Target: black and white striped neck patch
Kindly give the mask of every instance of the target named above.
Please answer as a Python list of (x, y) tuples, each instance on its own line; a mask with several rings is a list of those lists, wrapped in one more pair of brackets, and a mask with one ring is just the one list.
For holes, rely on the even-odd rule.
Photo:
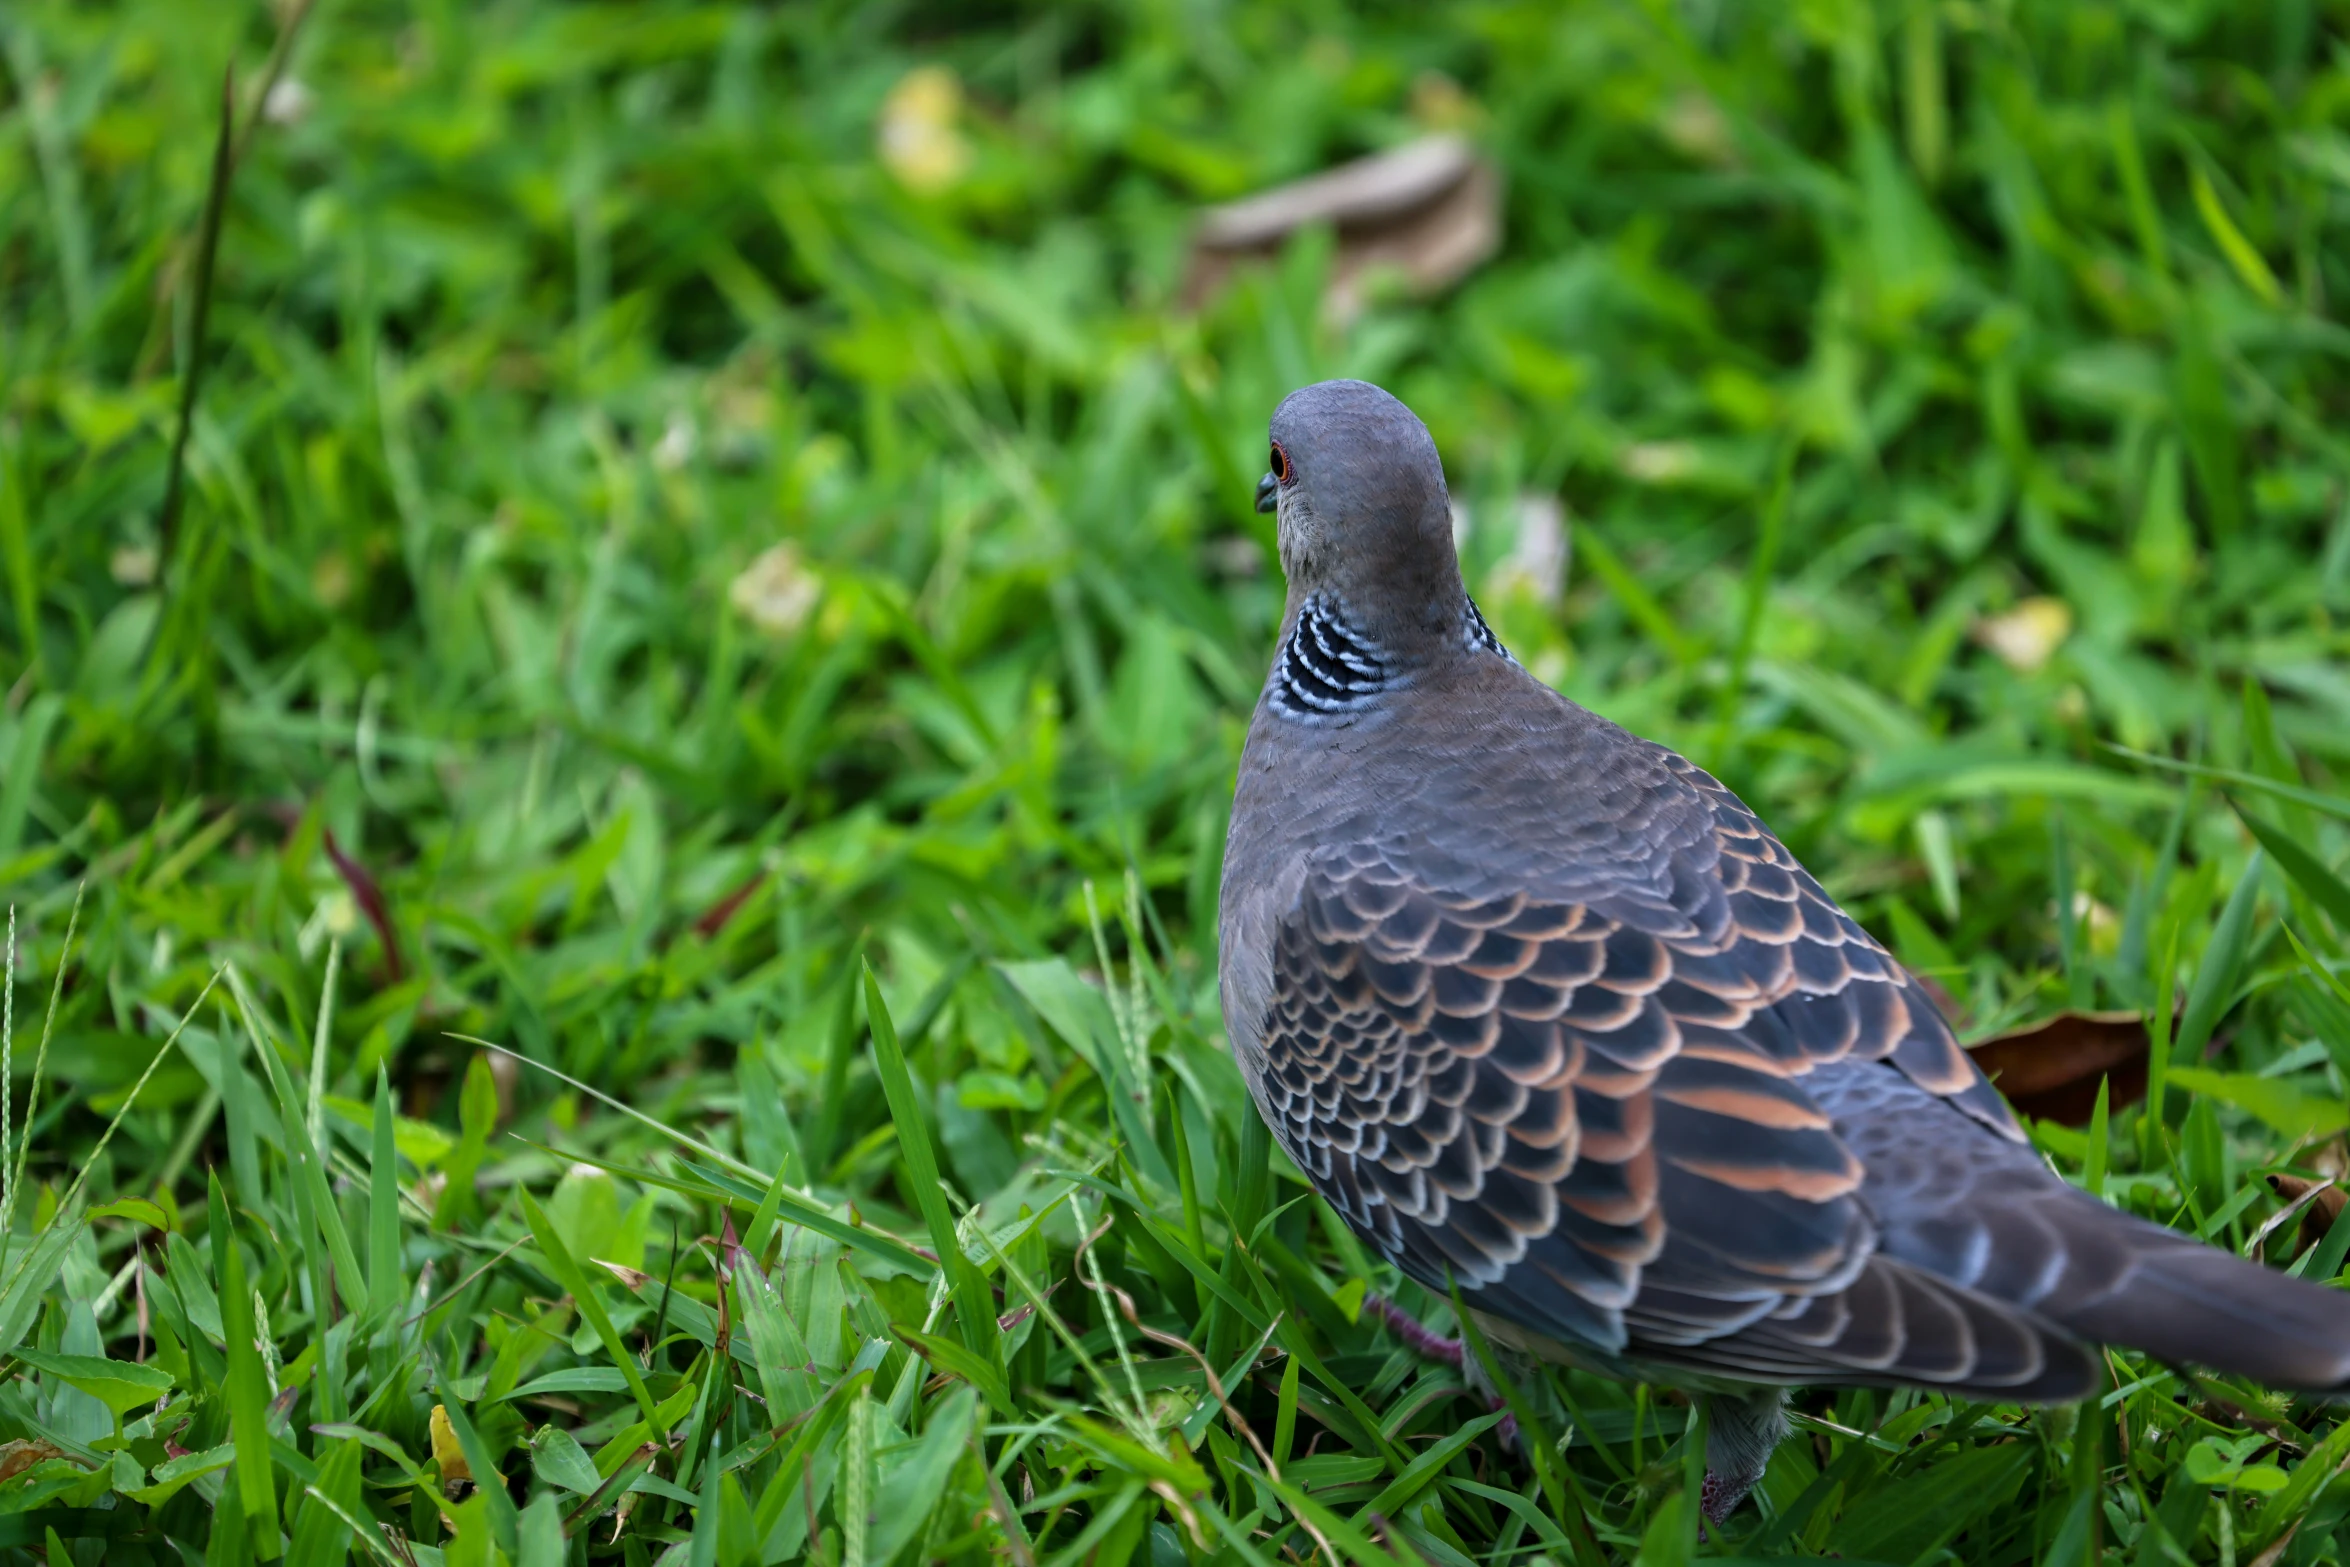
[[(1403, 684), (1404, 676), (1371, 638), (1348, 624), (1338, 603), (1324, 594), (1307, 598), (1291, 631), (1275, 655), (1272, 677), (1272, 706), (1286, 716), (1306, 720), (1334, 718), (1364, 711), (1378, 696)], [(1515, 661), (1470, 600), (1461, 633), (1465, 647)]]
[(1396, 682), (1376, 643), (1347, 625), (1337, 603), (1318, 593), (1306, 600), (1288, 637), (1282, 642), (1274, 661), (1271, 684), (1271, 706), (1288, 717), (1310, 720), (1333, 718), (1360, 712)]
[(1472, 599), (1466, 599), (1467, 613), (1463, 628), (1464, 643), (1472, 649), (1481, 649), (1507, 659), (1513, 657), (1487, 623)]

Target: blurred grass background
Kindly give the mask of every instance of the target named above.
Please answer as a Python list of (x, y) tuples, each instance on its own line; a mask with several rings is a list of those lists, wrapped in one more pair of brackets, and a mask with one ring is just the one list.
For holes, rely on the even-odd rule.
[[(1392, 1284), (1266, 1154), (1216, 1018), (1212, 908), (1233, 764), (1282, 602), (1253, 488), (1271, 405), (1307, 379), (1364, 375), (1410, 401), (1443, 447), (1485, 613), (1544, 680), (1719, 773), (1982, 1034), (2070, 1009), (2150, 1014), (2159, 1103), (2038, 1131), (2063, 1168), (2120, 1203), (2327, 1278), (2350, 1236), (2279, 1225), (2266, 1174), (2339, 1175), (2350, 1043), (2342, 765), (2350, 755), (2350, 330), (2350, 9), (2316, 0), (1896, 0), (927, 6), (25, 0), (0, 16), (0, 887), (15, 921), (0, 1330), (0, 1554), (16, 1560), (748, 1563), (1511, 1562), (1823, 1553), (1874, 1561), (2336, 1561), (2350, 1432), (2325, 1408), (2114, 1358), (2117, 1394), (2081, 1420), (1901, 1395), (1813, 1395), (1754, 1507), (1701, 1543), (1683, 1497), (1685, 1407), (1578, 1377), (1533, 1388), (1537, 1465), (1506, 1459), (1453, 1371), (1412, 1361), (1361, 1307)], [(1196, 314), (1176, 306), (1197, 209), (1439, 130), (1470, 137), (1506, 183), (1502, 252), (1454, 290), (1325, 309), (1333, 237), (1308, 231)], [(234, 69), (235, 169), (207, 295), (201, 238), (224, 72)], [(199, 320), (203, 363), (176, 526), (161, 517)]]

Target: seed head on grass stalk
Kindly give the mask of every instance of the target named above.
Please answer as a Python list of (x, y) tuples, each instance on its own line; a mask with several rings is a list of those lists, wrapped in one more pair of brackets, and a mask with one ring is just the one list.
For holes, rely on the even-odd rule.
[[(0, 1231), (12, 1227), (14, 1214), (14, 1188), (11, 1176), (12, 1144), (9, 1109), (13, 1091), (13, 1006), (16, 971), (16, 907), (12, 902), (9, 907), (4, 992), (0, 997)], [(0, 1253), (4, 1253), (5, 1242), (0, 1242)]]
[(76, 1177), (58, 1206), (59, 1215), (67, 1214), (81, 1194), (91, 1171), (95, 1167), (123, 1121), (137, 1102), (147, 1083), (178, 1041), (183, 1031), (229, 968), (225, 959), (213, 972), (166, 1039), (151, 1058), (112, 1117), (89, 1155), (81, 1161)]
[[(77, 885), (37, 1051), (25, 1110), (23, 1143), (10, 1158), (5, 1134), (0, 1132), (0, 1275), (4, 1277), (13, 1235), (16, 1194), (21, 1190), (49, 1051), (65, 976), (70, 966), (79, 913), (87, 887), (86, 880)], [(0, 1069), (0, 1105), (4, 1105), (13, 1083), (12, 1062), (9, 1069)], [(13, 939), (11, 953), (10, 1017), (12, 1022), (13, 974)]]

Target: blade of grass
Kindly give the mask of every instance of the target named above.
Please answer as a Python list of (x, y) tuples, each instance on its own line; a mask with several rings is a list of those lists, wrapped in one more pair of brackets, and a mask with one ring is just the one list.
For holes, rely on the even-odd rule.
[(2266, 305), (2274, 308), (2282, 303), (2282, 290), (2265, 260), (2229, 216), (2200, 159), (2190, 163), (2190, 185), (2194, 204), (2209, 235), (2244, 285)]
[(2343, 820), (2350, 820), (2350, 797), (2335, 796), (2301, 786), (2289, 784), (2257, 774), (2181, 761), (2108, 743), (2103, 749), (2147, 766), (2172, 771), (2263, 794)]
[[(86, 878), (78, 883), (55, 974), (27, 1095), (24, 1138), (13, 1154), (0, 1138), (0, 1164), (6, 1171), (5, 1195), (0, 1197), (0, 1276), (4, 1276), (14, 1229), (16, 1196), (21, 1190), (64, 981), (70, 968), (74, 942), (87, 885)], [(13, 1075), (0, 1077), (0, 1095), (12, 1089)]]
[(487, 1049), (547, 1075), (655, 1131), (679, 1145), (703, 1156), (732, 1174), (758, 1184), (752, 1189), (762, 1191), (772, 1175), (707, 1143), (675, 1129), (616, 1098), (552, 1066), (504, 1046), (473, 1036), (451, 1032), (444, 1036)]
[[(59, 1204), (59, 1212), (69, 1210), (80, 1197), (89, 1175), (158, 1067), (178, 1041), (181, 1034), (228, 967), (225, 963), (215, 971), (136, 1080), (108, 1123), (90, 1154), (82, 1161), (65, 1198)], [(33, 1125), (28, 1117), (26, 1136), (29, 1142)]]
[(2103, 1199), (2110, 1146), (2109, 1116), (2110, 1078), (2101, 1076), (2088, 1130), (2088, 1150), (2083, 1172), (2082, 1187), (2092, 1196)]
[(2197, 969), (2171, 1054), (2175, 1063), (2200, 1064), (2206, 1043), (2234, 996), (2237, 978), (2250, 939), (2250, 926), (2264, 863), (2264, 850), (2255, 850), (2227, 901)]
[(2157, 276), (2167, 280), (2169, 272), (2167, 245), (2159, 209), (2141, 154), (2132, 106), (2126, 97), (2116, 96), (2107, 104), (2107, 127), (2133, 230), (2144, 262)]
[(166, 472), (164, 496), (157, 516), (159, 570), (170, 575), (183, 501), (188, 449), (208, 355), (208, 323), (219, 238), (233, 175), (234, 67), (224, 72), (221, 84), (219, 118), (211, 174), (197, 245), (188, 337), (182, 358), (180, 396)]
[[(794, 1192), (781, 1192), (778, 1211), (794, 1223), (821, 1233), (906, 1271), (919, 1275), (938, 1271), (938, 1262), (895, 1237), (863, 1223), (845, 1222)], [(682, 1166), (692, 1179), (645, 1166), (606, 1160), (580, 1150), (563, 1150), (516, 1136), (516, 1140), (561, 1160), (584, 1164), (620, 1176), (695, 1197), (750, 1202), (759, 1188), (733, 1185), (724, 1177), (686, 1164)]]
[(1595, 529), (1581, 528), (1576, 535), (1576, 554), (1603, 582), (1636, 625), (1680, 667), (1693, 666), (1700, 651), (1653, 594), (1626, 565)]
[[(13, 1134), (9, 1119), (13, 1090), (13, 1042), (14, 996), (17, 966), (17, 911), (13, 901), (9, 906), (4, 978), (0, 979), (5, 994), (0, 994), (0, 1234), (13, 1227), (15, 1206), (9, 1163)], [(5, 1243), (0, 1241), (0, 1264), (5, 1262)]]
[(321, 1233), (341, 1297), (351, 1311), (364, 1314), (368, 1309), (367, 1282), (327, 1181), (319, 1147), (310, 1141), (303, 1100), (277, 1053), (261, 1029), (258, 1010), (233, 962), (223, 965), (235, 1005), (257, 1059), (262, 1063), (278, 1102), (280, 1124), (293, 1171), (297, 1212)]
[(2178, 948), (2181, 933), (2179, 916), (2175, 912), (2166, 918), (2150, 981), (2151, 996), (2146, 1024), (2149, 1038), (2148, 1073), (2144, 1118), (2141, 1122), (2141, 1163), (2148, 1168), (2159, 1166), (2158, 1145), (2167, 1122), (2167, 1078), (2172, 1052)]
[(2231, 796), (2229, 802), (2241, 821), (2293, 882), (2333, 919), (2338, 929), (2350, 934), (2350, 887), (2314, 854), (2279, 829), (2249, 811)]
[(407, 1292), (401, 1260), (398, 1165), (393, 1107), (388, 1077), (379, 1063), (369, 1175), (367, 1278), (370, 1316), (379, 1323), (389, 1322), (398, 1312)]
[(227, 1202), (216, 1175), (208, 1181), (210, 1226), (227, 1357), (227, 1399), (231, 1432), (235, 1444), (234, 1477), (238, 1505), (254, 1529), (256, 1555), (274, 1556), (278, 1527), (267, 1410), (270, 1400), (253, 1311), (253, 1298)]
[(33, 1326), (69, 1248), (80, 1238), (87, 1226), (71, 1208), (60, 1208), (47, 1228), (18, 1261), (5, 1289), (0, 1291), (0, 1356), (13, 1352)]
[(307, 1086), (307, 1125), (312, 1146), (323, 1154), (327, 1147), (323, 1102), (328, 1066), (328, 1056), (341, 946), (339, 937), (330, 940), (314, 1035), (311, 1069)]
[(516, 1194), (529, 1228), (554, 1279), (570, 1295), (604, 1347), (607, 1357), (621, 1370), (645, 1420), (659, 1437), (667, 1434), (659, 1415), (659, 1407), (639, 1371), (636, 1358), (623, 1343), (592, 1281), (582, 1272), (553, 1223), (526, 1188), (518, 1188)]
[(1450, 1297), (1465, 1347), (1480, 1366), (1489, 1385), (1499, 1391), (1518, 1425), (1520, 1444), (1534, 1469), (1554, 1519), (1568, 1532), (1579, 1567), (1603, 1567), (1605, 1560), (1587, 1525), (1593, 1510), (1572, 1470), (1559, 1458), (1524, 1391), (1514, 1378), (1505, 1376), (1480, 1325), (1464, 1303), (1456, 1280), (1451, 1286)]
[(917, 1201), (957, 1303), (959, 1324), (966, 1347), (984, 1360), (999, 1383), (1004, 1376), (1000, 1334), (996, 1331), (992, 1297), (983, 1275), (963, 1251), (947, 1201), (927, 1118), (911, 1078), (875, 974), (867, 963), (863, 970), (863, 987), (876, 1067), (898, 1132), (898, 1145)]
[(848, 1076), (856, 1045), (855, 1015), (864, 963), (864, 942), (861, 937), (849, 953), (815, 1101), (814, 1116), (804, 1148), (811, 1180), (830, 1167), (838, 1147), (841, 1117), (846, 1105)]
[(466, 1413), (460, 1393), (452, 1387), (442, 1369), (434, 1367), (433, 1383), (439, 1406), (474, 1477), (478, 1494), (486, 1499), (493, 1537), (500, 1549), (510, 1554), (515, 1548), (519, 1515), (493, 1454)]
[(1727, 751), (1738, 704), (1744, 694), (1748, 672), (1766, 608), (1772, 576), (1784, 537), (1787, 507), (1800, 441), (1791, 435), (1782, 440), (1769, 494), (1762, 513), (1759, 533), (1743, 587), (1741, 613), (1725, 679), (1718, 699), (1714, 749), (1718, 755)]

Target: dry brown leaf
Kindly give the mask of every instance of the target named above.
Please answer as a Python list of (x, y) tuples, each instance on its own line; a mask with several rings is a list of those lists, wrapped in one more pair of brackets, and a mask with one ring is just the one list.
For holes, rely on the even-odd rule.
[(2134, 1011), (2086, 1012), (2066, 1011), (2035, 1024), (1968, 1045), (1968, 1053), (2018, 1112), (2073, 1127), (2086, 1126), (2093, 1115), (2100, 1080), (2111, 1079), (2109, 1113), (2142, 1100), (2146, 1089), (2148, 1040), (2142, 1016)]
[(2268, 1183), (2276, 1194), (2288, 1203), (2298, 1200), (2315, 1188), (2321, 1188), (2302, 1213), (2296, 1251), (2305, 1250), (2325, 1237), (2350, 1198), (2339, 1184), (2327, 1184), (2280, 1173), (2267, 1176)]
[(608, 1271), (625, 1286), (633, 1291), (643, 1289), (650, 1281), (652, 1276), (644, 1271), (600, 1258), (590, 1258), (592, 1262)]
[(1501, 185), (1497, 170), (1462, 136), (1435, 135), (1204, 212), (1195, 235), (1181, 297), (1185, 308), (1199, 308), (1220, 289), (1238, 262), (1273, 256), (1289, 236), (1310, 225), (1328, 223), (1336, 229), (1337, 253), (1323, 305), (1338, 320), (1350, 319), (1360, 307), (1363, 278), (1375, 268), (1399, 270), (1416, 293), (1431, 293), (1456, 281), (1493, 253), (1500, 242)]
[(0, 1444), (0, 1484), (4, 1484), (40, 1463), (65, 1456), (62, 1451), (50, 1443), (36, 1438), (11, 1440)]

